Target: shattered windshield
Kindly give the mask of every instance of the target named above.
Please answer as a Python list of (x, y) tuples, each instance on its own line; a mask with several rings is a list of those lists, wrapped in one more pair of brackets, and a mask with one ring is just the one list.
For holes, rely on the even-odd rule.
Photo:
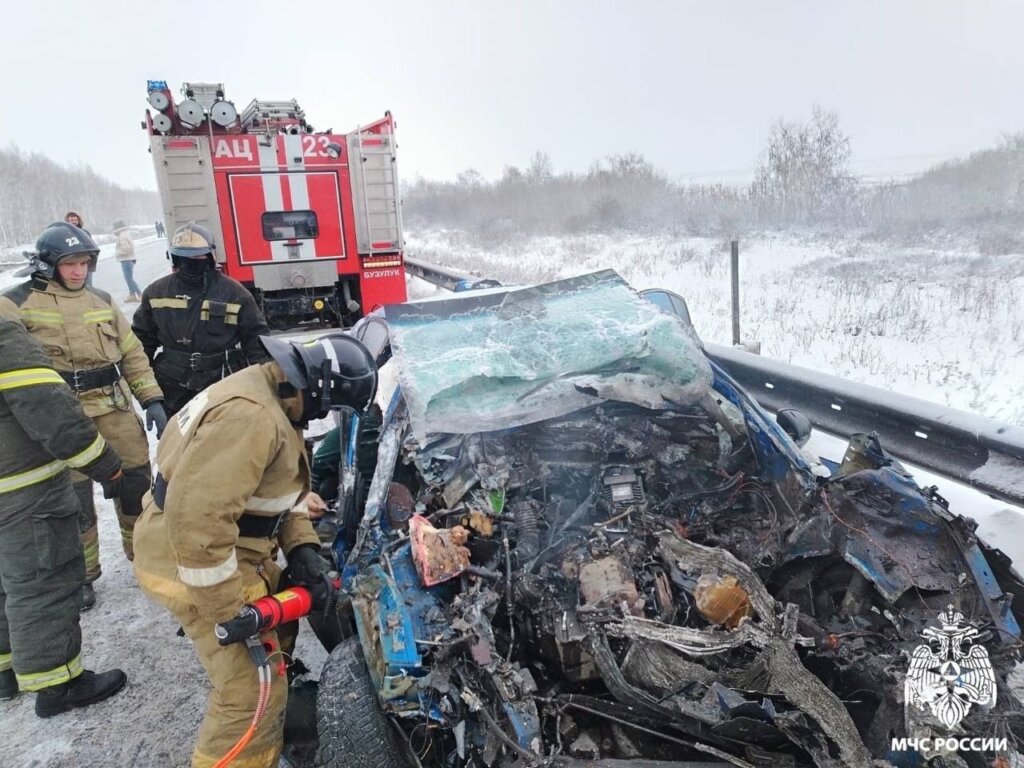
[(604, 401), (620, 401), (656, 408), (693, 403), (713, 381), (710, 368), (690, 328), (637, 295), (614, 271), (609, 270), (529, 288), (439, 301), (390, 306), (386, 309), (402, 390), (407, 403), (413, 434), (422, 442), (427, 434), (480, 432), (508, 428), (552, 418)]

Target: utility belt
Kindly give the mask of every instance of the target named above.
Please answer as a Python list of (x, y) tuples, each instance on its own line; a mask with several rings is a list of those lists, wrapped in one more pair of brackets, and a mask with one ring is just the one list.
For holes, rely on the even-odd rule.
[(161, 354), (162, 359), (173, 365), (183, 369), (197, 372), (217, 370), (225, 367), (231, 369), (245, 367), (247, 362), (242, 350), (235, 348), (215, 353), (203, 353), (195, 352), (191, 353), (181, 350), (165, 348)]
[(76, 393), (113, 385), (121, 379), (122, 373), (119, 365), (113, 364), (102, 368), (92, 369), (79, 369), (72, 371), (59, 371), (60, 375)]
[[(244, 513), (237, 522), (239, 536), (249, 538), (264, 538), (271, 539), (275, 538), (282, 523), (290, 511), (285, 511), (279, 515), (273, 516), (266, 516)], [(166, 498), (167, 482), (159, 471), (155, 478), (152, 491), (154, 500), (163, 511)]]

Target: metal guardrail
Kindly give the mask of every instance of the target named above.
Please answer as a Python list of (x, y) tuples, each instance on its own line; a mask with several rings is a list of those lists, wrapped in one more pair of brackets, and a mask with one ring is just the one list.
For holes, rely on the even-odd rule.
[[(706, 353), (770, 412), (792, 407), (801, 411), (819, 430), (844, 439), (855, 433), (877, 431), (886, 450), (902, 460), (974, 488), (988, 495), (1024, 507), (1024, 428), (1008, 425), (958, 410), (719, 345), (705, 343)], [(451, 289), (461, 280), (481, 278), (406, 257), (407, 272), (439, 286)]]
[(937, 404), (762, 357), (725, 346), (706, 344), (706, 353), (766, 409), (774, 411), (788, 407), (801, 410), (819, 430), (844, 438), (856, 432), (878, 432), (884, 448), (900, 459), (975, 488), (991, 496), (1019, 505), (1024, 505), (1024, 429)]
[(478, 280), (482, 278), (450, 268), (439, 267), (417, 259), (406, 256), (404, 260), (406, 272), (433, 284), (450, 290), (454, 289), (457, 283), (463, 280)]

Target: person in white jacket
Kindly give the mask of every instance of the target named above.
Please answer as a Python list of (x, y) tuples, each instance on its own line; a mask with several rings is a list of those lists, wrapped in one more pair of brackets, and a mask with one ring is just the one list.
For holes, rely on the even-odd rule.
[(133, 272), (136, 261), (134, 245), (130, 231), (123, 222), (119, 221), (114, 224), (114, 233), (116, 237), (116, 257), (120, 264), (129, 293), (126, 302), (141, 302), (141, 290), (134, 279)]

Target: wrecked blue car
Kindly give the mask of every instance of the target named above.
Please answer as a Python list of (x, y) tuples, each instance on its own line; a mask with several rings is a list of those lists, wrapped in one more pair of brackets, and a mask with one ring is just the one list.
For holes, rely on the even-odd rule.
[(821, 462), (801, 450), (811, 428), (798, 412), (769, 415), (707, 357), (678, 296), (640, 296), (613, 271), (528, 288), (495, 289), (391, 307), (356, 333), (372, 332), (386, 371), (398, 382), (380, 418), (368, 425), (352, 414), (344, 424), (343, 481), (329, 545), (343, 578), (345, 598), (315, 625), (331, 653), (321, 677), (318, 700), (319, 766), (397, 766), (750, 766), (995, 765), (1015, 759), (1014, 736), (1023, 734), (1020, 703), (1005, 682), (1019, 657), (1022, 584), (1005, 556), (976, 538), (972, 521), (953, 513), (934, 489), (921, 489), (873, 434), (855, 435), (840, 463)]

